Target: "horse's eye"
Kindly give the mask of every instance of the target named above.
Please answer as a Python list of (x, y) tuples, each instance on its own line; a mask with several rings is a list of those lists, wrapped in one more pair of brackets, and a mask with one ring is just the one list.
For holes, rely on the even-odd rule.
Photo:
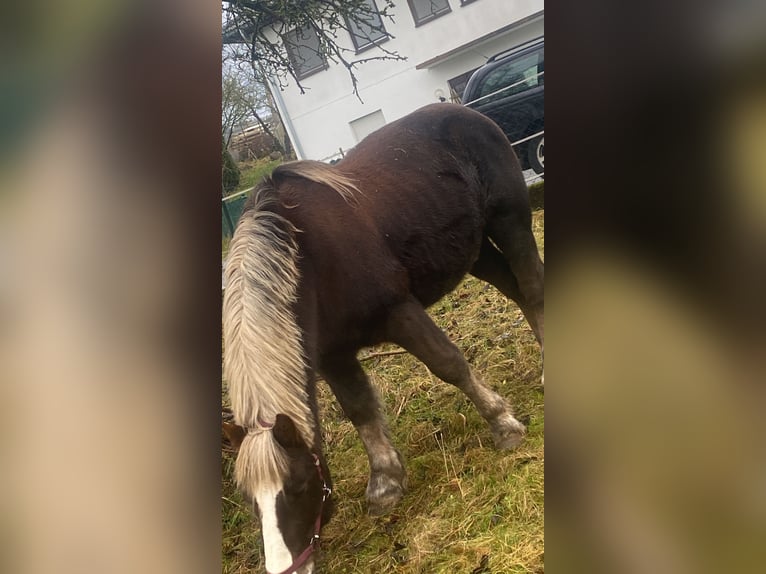
[(299, 496), (305, 493), (308, 487), (308, 482), (301, 481), (300, 483), (296, 483), (286, 484), (284, 488), (285, 493), (289, 496)]

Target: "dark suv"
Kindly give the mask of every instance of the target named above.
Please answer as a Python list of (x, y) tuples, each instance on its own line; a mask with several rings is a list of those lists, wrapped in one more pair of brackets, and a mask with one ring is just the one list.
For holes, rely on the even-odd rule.
[[(492, 57), (472, 75), (466, 86), (462, 99), (465, 105), (483, 113), (498, 124), (512, 143), (527, 138), (544, 130), (544, 38), (541, 37)], [(544, 132), (514, 147), (524, 169), (532, 168), (537, 173), (544, 173)]]

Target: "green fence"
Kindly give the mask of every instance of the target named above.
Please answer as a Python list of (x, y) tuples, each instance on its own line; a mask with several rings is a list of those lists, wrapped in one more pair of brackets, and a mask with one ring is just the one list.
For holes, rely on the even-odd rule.
[(251, 190), (248, 189), (228, 196), (222, 199), (222, 233), (223, 237), (232, 237), (236, 225), (242, 212), (243, 207)]

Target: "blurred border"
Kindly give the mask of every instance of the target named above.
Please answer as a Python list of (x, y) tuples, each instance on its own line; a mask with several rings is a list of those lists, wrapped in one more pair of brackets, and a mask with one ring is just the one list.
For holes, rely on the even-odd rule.
[(652, 2), (626, 6), (594, 1), (547, 6), (547, 112), (549, 129), (546, 214), (547, 294), (546, 500), (547, 566), (554, 572), (754, 572), (762, 570), (766, 512), (763, 405), (766, 256), (766, 83), (763, 76), (765, 11), (761, 2)]
[(220, 10), (218, 4), (199, 1), (130, 2), (67, 1), (19, 3), (3, 9), (2, 150), (2, 300), (2, 385), (3, 454), (0, 570), (11, 572), (210, 572), (220, 568), (220, 128)]

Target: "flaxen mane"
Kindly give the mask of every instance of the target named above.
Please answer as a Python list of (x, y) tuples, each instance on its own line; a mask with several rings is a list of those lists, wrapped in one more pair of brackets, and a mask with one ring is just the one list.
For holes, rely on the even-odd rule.
[(287, 471), (287, 457), (270, 432), (265, 432), (281, 412), (293, 420), (306, 444), (313, 444), (315, 422), (310, 410), (305, 381), (306, 363), (300, 329), (293, 311), (300, 277), (296, 262), (299, 251), (294, 235), (298, 230), (287, 220), (267, 208), (279, 199), (275, 184), (285, 176), (301, 177), (332, 187), (349, 202), (357, 188), (353, 183), (325, 163), (303, 161), (282, 165), (254, 193), (254, 201), (241, 217), (230, 244), (226, 267), (226, 285), (223, 302), (224, 334), (224, 373), (228, 386), (235, 422), (249, 430), (240, 447), (234, 474), (239, 485), (252, 498), (256, 486), (278, 486)]
[(272, 174), (272, 178), (275, 182), (279, 182), (283, 176), (291, 176), (304, 178), (317, 183), (328, 186), (337, 192), (349, 203), (354, 203), (356, 199), (354, 194), (361, 194), (361, 192), (353, 181), (344, 175), (336, 168), (323, 162), (307, 160), (302, 160), (283, 164), (277, 167)]

